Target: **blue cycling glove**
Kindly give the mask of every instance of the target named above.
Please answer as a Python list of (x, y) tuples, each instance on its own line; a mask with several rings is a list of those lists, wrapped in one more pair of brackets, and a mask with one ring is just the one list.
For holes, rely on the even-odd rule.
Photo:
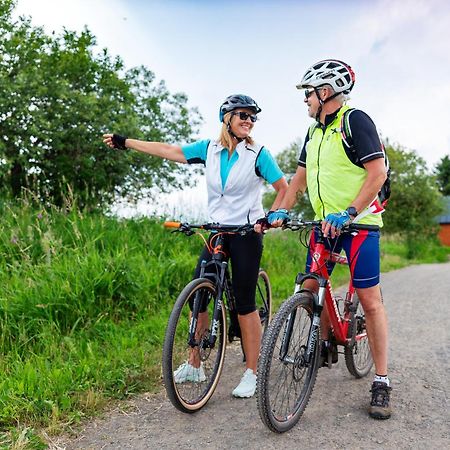
[(348, 212), (347, 211), (343, 211), (341, 212), (334, 213), (328, 214), (325, 218), (325, 222), (329, 223), (332, 226), (339, 230), (348, 225), (352, 222), (352, 220)]
[(278, 220), (282, 220), (283, 222), (284, 223), (290, 220), (290, 217), (287, 209), (278, 209), (275, 211), (270, 211), (267, 216), (267, 221), (268, 219), (269, 224), (273, 224), (274, 222)]

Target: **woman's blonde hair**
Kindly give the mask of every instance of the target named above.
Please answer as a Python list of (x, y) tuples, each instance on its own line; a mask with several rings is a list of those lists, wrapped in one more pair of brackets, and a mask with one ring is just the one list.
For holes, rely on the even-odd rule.
[[(235, 141), (231, 135), (228, 130), (228, 124), (231, 120), (233, 111), (224, 114), (222, 126), (219, 138), (220, 144), (224, 147), (232, 150), (235, 146)], [(249, 136), (244, 139), (249, 145), (253, 145), (254, 143), (253, 139)]]

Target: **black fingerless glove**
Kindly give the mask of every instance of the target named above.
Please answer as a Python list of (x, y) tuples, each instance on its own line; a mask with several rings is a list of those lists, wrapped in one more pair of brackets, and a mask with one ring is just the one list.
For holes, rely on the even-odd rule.
[(113, 134), (112, 137), (112, 143), (114, 147), (114, 148), (124, 150), (128, 147), (125, 146), (125, 142), (127, 138), (126, 136), (122, 136), (117, 134)]
[[(270, 222), (269, 224), (267, 217), (269, 215), (267, 214), (266, 213), (265, 217), (257, 219), (256, 224), (262, 225), (261, 226), (263, 231), (268, 229), (271, 228)], [(269, 212), (271, 212), (270, 210)]]

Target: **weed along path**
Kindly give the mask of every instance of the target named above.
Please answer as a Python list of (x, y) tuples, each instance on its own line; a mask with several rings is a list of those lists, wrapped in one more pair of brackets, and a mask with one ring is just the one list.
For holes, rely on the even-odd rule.
[(425, 449), (450, 448), (450, 389), (449, 385), (450, 361), (450, 263), (414, 266), (384, 274), (382, 278), (383, 291), (389, 319), (390, 339), (390, 376), (393, 388), (393, 417), (386, 421), (376, 421), (368, 417), (366, 411), (368, 403), (371, 378), (356, 380), (348, 373), (343, 357), (331, 371), (325, 368), (320, 370), (311, 400), (299, 424), (289, 432), (281, 435), (270, 432), (262, 423), (258, 414), (255, 399), (233, 399), (230, 393), (241, 377), (243, 371), (239, 344), (228, 346), (225, 368), (217, 390), (205, 408), (192, 415), (184, 414), (174, 409), (163, 391), (155, 395), (142, 395), (124, 404), (122, 408), (107, 412), (103, 418), (92, 421), (74, 437), (63, 436), (50, 444), (50, 448), (69, 449), (268, 449), (300, 448), (305, 449), (359, 449)]

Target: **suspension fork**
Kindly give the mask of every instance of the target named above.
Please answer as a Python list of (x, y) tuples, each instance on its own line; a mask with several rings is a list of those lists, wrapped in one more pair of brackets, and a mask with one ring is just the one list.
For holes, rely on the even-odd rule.
[[(327, 281), (326, 279), (316, 274), (310, 273), (306, 274), (298, 273), (296, 280), (296, 286), (295, 293), (301, 292), (301, 286), (306, 279), (313, 279), (317, 281), (319, 285), (319, 289), (318, 294), (312, 293), (313, 303), (313, 318), (308, 335), (308, 339), (304, 356), (304, 363), (309, 366), (316, 344), (317, 346), (320, 323), (320, 316), (323, 308), (325, 297)], [(287, 356), (288, 350), (297, 312), (296, 309), (289, 314), (282, 340), (280, 351), (280, 359), (285, 360)]]
[[(214, 329), (214, 323), (218, 324), (217, 320), (221, 313), (222, 304), (221, 300), (223, 292), (223, 280), (225, 275), (227, 262), (222, 262), (218, 263), (214, 261), (207, 262), (206, 260), (202, 260), (200, 267), (200, 271), (199, 278), (204, 278), (213, 277), (217, 290), (215, 301), (213, 322), (213, 332), (211, 335), (215, 332), (215, 337), (217, 337), (217, 324)], [(197, 291), (195, 294), (193, 304), (189, 329), (188, 345), (193, 348), (200, 344), (196, 340), (195, 332), (196, 333), (198, 318), (202, 301), (207, 301), (202, 297), (201, 292)], [(221, 266), (219, 274), (206, 271), (206, 267), (213, 264), (217, 267), (220, 263)], [(210, 343), (214, 346), (215, 339)], [(220, 311), (216, 314), (217, 307)], [(221, 265), (225, 263), (225, 267)], [(217, 322), (214, 322), (215, 318)]]
[(220, 271), (217, 284), (216, 283), (217, 290), (215, 300), (213, 317), (212, 319), (211, 332), (209, 338), (209, 344), (212, 348), (214, 346), (217, 339), (218, 329), (220, 325), (220, 317), (222, 316), (223, 302), (222, 300), (223, 296), (226, 275), (228, 264), (226, 261), (220, 261)]
[(313, 320), (312, 320), (309, 332), (307, 346), (307, 350), (304, 357), (306, 365), (309, 365), (313, 356), (316, 346), (318, 345), (319, 339), (320, 317), (322, 312), (325, 299), (327, 280), (322, 277), (317, 277), (317, 281), (319, 282), (319, 290), (317, 295), (313, 295)]
[[(195, 338), (195, 333), (197, 328), (198, 316), (200, 312), (200, 307), (202, 299), (199, 290), (195, 294), (193, 304), (190, 323), (189, 328), (189, 332), (188, 345), (192, 348), (198, 346), (198, 343)], [(200, 274), (200, 278), (204, 276), (205, 268), (207, 264), (205, 260), (202, 260), (201, 265)]]

